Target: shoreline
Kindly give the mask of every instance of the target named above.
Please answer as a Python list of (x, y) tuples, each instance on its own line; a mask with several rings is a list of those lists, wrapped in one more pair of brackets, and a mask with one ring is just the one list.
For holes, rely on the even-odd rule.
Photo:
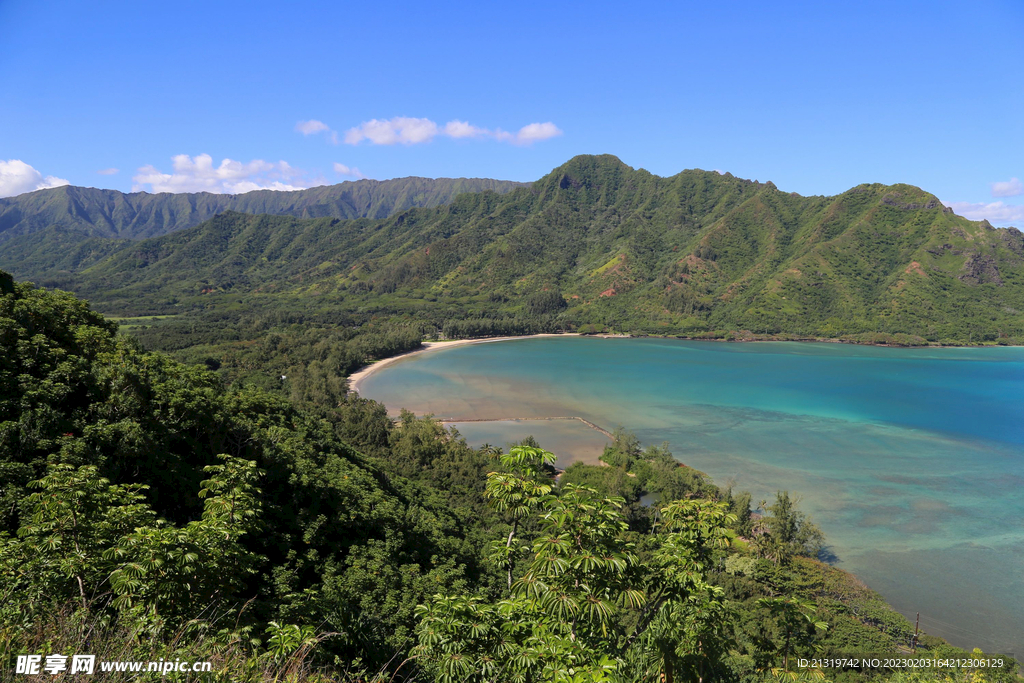
[[(458, 340), (447, 342), (426, 342), (422, 348), (372, 364), (360, 370), (360, 375), (355, 380), (354, 387), (360, 385), (361, 381), (379, 367), (384, 367), (388, 361), (416, 353), (423, 353), (433, 348), (441, 348), (478, 343), (486, 343), (519, 339), (526, 339), (537, 336), (559, 337), (568, 336), (587, 336), (595, 338), (623, 338), (682, 339), (674, 336), (609, 334), (595, 335), (547, 334), (543, 335), (526, 335)], [(872, 590), (879, 592), (883, 601), (895, 611), (907, 616), (911, 613), (895, 608), (896, 602), (902, 605), (909, 600), (898, 585), (896, 588), (875, 576), (872, 584), (852, 567), (867, 571), (863, 566), (858, 566), (847, 557), (842, 566), (837, 569), (868, 586), (875, 586)], [(567, 410), (553, 415), (532, 418), (514, 417), (478, 418), (434, 417), (446, 425), (459, 422), (475, 423), (498, 422), (517, 422), (527, 425), (534, 421), (563, 420), (579, 420), (585, 424), (579, 417), (567, 414), (574, 411)], [(893, 349), (895, 345), (885, 344), (874, 344), (838, 339), (821, 339), (809, 338), (784, 340), (767, 338), (701, 339), (691, 338), (687, 341), (752, 342), (762, 341), (847, 344), (866, 346), (882, 346)], [(951, 634), (949, 630), (935, 626), (929, 632), (966, 646), (966, 642), (961, 635)], [(994, 344), (977, 344), (969, 346), (959, 346), (936, 344), (928, 344), (910, 348), (993, 348), (999, 346)], [(930, 618), (937, 620), (943, 617), (943, 611), (931, 605), (928, 613), (938, 615)], [(676, 460), (684, 459), (689, 460), (685, 451), (676, 454)], [(516, 415), (517, 410), (509, 410), (499, 414)], [(599, 462), (587, 462), (587, 458), (580, 461), (595, 465), (604, 464)], [(595, 425), (590, 424), (586, 427), (603, 431)], [(879, 591), (880, 587), (885, 589), (884, 594)], [(972, 634), (972, 639), (976, 639), (978, 635)], [(986, 634), (985, 639), (992, 637)]]
[(799, 337), (781, 338), (777, 336), (752, 335), (737, 336), (732, 338), (647, 334), (632, 335), (628, 334), (602, 334), (588, 336), (673, 339), (687, 341), (699, 341), (733, 343), (750, 343), (767, 342), (790, 343), (829, 343), (888, 348), (918, 349), (923, 348), (952, 348), (957, 349), (980, 348), (1013, 348), (1024, 345), (989, 343), (981, 343), (956, 344), (939, 342), (911, 343), (905, 344), (876, 341), (862, 341), (854, 339), (833, 337)]
[(349, 390), (358, 393), (360, 383), (377, 370), (405, 357), (428, 352), (434, 350), (474, 344), (547, 337), (585, 337), (609, 339), (616, 338), (645, 338), (724, 343), (755, 343), (766, 342), (789, 343), (827, 343), (886, 348), (951, 348), (955, 349), (1013, 347), (1009, 345), (989, 344), (956, 345), (933, 342), (917, 345), (905, 345), (876, 342), (865, 342), (846, 339), (809, 337), (794, 339), (765, 338), (761, 337), (713, 338), (653, 334), (635, 335), (623, 333), (582, 334), (578, 333), (537, 333), (539, 334), (421, 342), (423, 347), (372, 362), (348, 376)]
[(422, 341), (422, 348), (415, 349), (393, 356), (388, 357), (371, 363), (348, 376), (349, 391), (358, 392), (361, 382), (378, 370), (400, 359), (435, 350), (473, 344), (486, 343), (532, 338), (549, 337), (564, 337), (581, 336), (577, 333), (539, 333), (541, 334), (515, 336), (493, 337), (439, 341)]

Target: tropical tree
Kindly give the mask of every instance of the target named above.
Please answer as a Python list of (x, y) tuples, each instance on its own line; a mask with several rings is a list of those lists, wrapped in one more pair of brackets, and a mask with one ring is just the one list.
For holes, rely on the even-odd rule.
[(112, 605), (120, 609), (146, 614), (152, 619), (183, 618), (200, 612), (214, 601), (226, 599), (242, 586), (245, 577), (255, 572), (260, 559), (240, 543), (241, 537), (257, 529), (260, 491), (254, 484), (262, 474), (254, 462), (221, 454), (222, 465), (210, 465), (203, 469), (212, 477), (202, 482), (201, 498), (205, 498), (205, 508), (200, 519), (178, 527), (159, 521), (149, 526), (140, 527), (120, 538), (115, 546), (105, 552), (104, 557), (115, 562), (117, 566), (110, 574), (111, 587), (116, 595)]
[[(420, 617), (418, 653), (438, 681), (550, 681), (554, 683), (572, 683), (609, 680), (618, 663), (613, 658), (623, 637), (621, 611), (642, 606), (644, 593), (635, 585), (636, 558), (622, 534), (626, 526), (620, 511), (622, 499), (600, 498), (594, 489), (570, 486), (559, 495), (541, 494), (536, 503), (527, 503), (515, 494), (512, 509), (538, 509), (542, 531), (532, 544), (532, 557), (523, 575), (513, 582), (509, 597), (495, 603), (478, 596), (438, 595), (417, 610)], [(526, 457), (538, 456), (534, 462), (548, 460), (551, 456), (544, 453)]]
[(487, 450), (488, 453), (499, 460), (502, 470), (488, 473), (485, 494), (494, 509), (504, 514), (511, 519), (511, 527), (503, 546), (498, 540), (492, 543), (490, 559), (506, 569), (508, 590), (512, 588), (512, 574), (516, 556), (522, 548), (514, 544), (520, 522), (534, 511), (551, 491), (552, 487), (544, 468), (555, 463), (555, 456), (537, 447), (521, 445), (511, 448), (508, 453), (502, 453), (498, 450)]
[(815, 556), (822, 549), (824, 542), (824, 535), (817, 526), (810, 521), (804, 512), (797, 508), (798, 500), (790, 497), (788, 491), (778, 491), (773, 505), (761, 500), (760, 507), (765, 514), (753, 524), (752, 547), (757, 555), (778, 565), (787, 564), (793, 556)]
[(780, 653), (782, 657), (782, 667), (770, 669), (777, 678), (791, 677), (790, 655), (798, 651), (813, 652), (813, 641), (818, 631), (828, 630), (828, 624), (815, 618), (816, 606), (812, 602), (790, 597), (760, 598), (756, 604), (767, 612), (767, 623), (774, 629), (775, 640), (780, 642), (773, 642), (769, 636), (762, 639), (763, 650)]
[(98, 476), (96, 466), (75, 467), (69, 464), (51, 464), (41, 479), (29, 482), (28, 489), (34, 491), (24, 499), (25, 520), (14, 539), (4, 539), (0, 565), (0, 602), (18, 614), (18, 620), (29, 619), (56, 599), (75, 599), (84, 610), (102, 591), (110, 589), (106, 581), (112, 566), (103, 559), (103, 552), (136, 527), (152, 523), (156, 516), (144, 501), (142, 492), (146, 487), (134, 485), (111, 485), (107, 479)]
[[(656, 528), (655, 547), (646, 586), (646, 600), (637, 623), (626, 642), (626, 655), (633, 663), (646, 660), (645, 671), (653, 671), (667, 683), (679, 680), (702, 680), (716, 672), (731, 640), (727, 625), (730, 611), (721, 588), (711, 583), (709, 576), (719, 560), (719, 554), (731, 544), (732, 532), (727, 528), (736, 522), (726, 503), (695, 499), (673, 501), (661, 509), (661, 521)], [(633, 678), (640, 679), (639, 672), (635, 670)]]
[[(732, 536), (727, 527), (735, 521), (724, 503), (699, 500), (678, 500), (662, 508), (661, 521), (650, 536), (643, 539), (644, 563), (625, 521), (622, 498), (600, 496), (595, 489), (569, 484), (555, 490), (540, 481), (542, 466), (554, 457), (536, 448), (514, 447), (503, 462), (508, 472), (490, 474), (487, 490), (494, 506), (513, 516), (514, 525), (529, 518), (540, 527), (531, 544), (522, 574), (512, 581), (508, 598), (495, 602), (482, 596), (438, 594), (419, 608), (417, 656), (437, 681), (544, 681), (559, 682), (618, 680), (675, 680), (676, 671), (694, 680), (713, 670), (724, 651), (725, 635), (720, 626), (726, 609), (721, 589), (712, 585), (708, 576)], [(509, 555), (495, 554), (507, 569)], [(503, 547), (511, 548), (516, 526)]]

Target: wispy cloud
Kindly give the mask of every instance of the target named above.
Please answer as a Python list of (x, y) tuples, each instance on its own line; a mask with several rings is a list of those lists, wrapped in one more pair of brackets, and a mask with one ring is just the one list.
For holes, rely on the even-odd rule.
[(216, 167), (210, 154), (201, 154), (194, 157), (183, 154), (172, 157), (172, 173), (165, 173), (150, 165), (139, 168), (133, 179), (133, 191), (170, 192), (203, 192), (236, 194), (263, 189), (286, 191), (304, 189), (311, 186), (324, 183), (306, 181), (304, 172), (291, 166), (286, 161), (270, 162), (259, 159), (244, 163), (226, 158)]
[(310, 120), (306, 121), (301, 121), (297, 122), (295, 129), (304, 135), (310, 135), (325, 131), (330, 130), (328, 126), (319, 120)]
[(97, 174), (104, 175), (114, 175), (118, 173), (120, 169), (114, 168), (109, 168), (105, 169), (97, 170)]
[(55, 187), (70, 184), (67, 180), (52, 176), (44, 176), (30, 165), (20, 160), (14, 159), (10, 160), (0, 160), (0, 197), (7, 197), (37, 190)]
[(476, 138), (491, 135), (491, 132), (486, 129), (477, 127), (472, 125), (467, 122), (456, 120), (452, 120), (445, 125), (444, 130), (445, 135), (456, 139), (463, 138)]
[(1014, 177), (1008, 181), (1002, 182), (996, 182), (991, 184), (992, 194), (993, 197), (1012, 197), (1024, 195), (1024, 184), (1018, 178)]
[(357, 179), (367, 178), (358, 168), (339, 163), (334, 163), (333, 166), (335, 173), (344, 176), (351, 177)]
[(427, 118), (403, 117), (395, 117), (390, 119), (373, 119), (347, 130), (343, 137), (345, 144), (356, 145), (365, 141), (375, 145), (413, 145), (427, 143), (439, 136), (449, 137), (455, 139), (479, 139), (486, 138), (523, 146), (562, 135), (563, 131), (552, 122), (532, 123), (524, 126), (514, 133), (499, 128), (491, 129), (475, 126), (466, 121), (455, 119), (442, 126)]
[(992, 224), (1002, 226), (1015, 224), (1024, 226), (1024, 205), (1008, 205), (1001, 201), (989, 203), (949, 202), (942, 202), (957, 214), (974, 221), (987, 220)]
[(314, 135), (320, 133), (325, 133), (328, 140), (333, 144), (338, 144), (339, 140), (338, 134), (323, 122), (318, 120), (298, 121), (294, 129), (305, 136)]

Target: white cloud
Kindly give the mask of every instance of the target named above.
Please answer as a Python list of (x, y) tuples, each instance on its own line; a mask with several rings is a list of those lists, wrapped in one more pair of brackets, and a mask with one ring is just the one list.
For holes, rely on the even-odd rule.
[(548, 139), (564, 134), (561, 130), (551, 122), (543, 123), (531, 123), (521, 128), (516, 135), (516, 144), (531, 144), (534, 142)]
[(345, 143), (353, 145), (366, 141), (376, 145), (389, 145), (400, 144), (409, 145), (426, 143), (441, 135), (456, 139), (487, 138), (518, 145), (527, 145), (564, 134), (557, 126), (550, 122), (528, 124), (514, 133), (498, 129), (492, 130), (475, 126), (466, 121), (456, 119), (449, 122), (442, 127), (429, 118), (396, 117), (388, 120), (372, 119), (346, 131), (344, 138)]
[(356, 167), (350, 167), (344, 164), (338, 163), (334, 163), (333, 166), (335, 172), (340, 175), (351, 177), (358, 179), (362, 179), (367, 177)]
[(992, 197), (1012, 197), (1024, 194), (1024, 184), (1018, 178), (1014, 177), (1008, 181), (991, 183)]
[(350, 129), (346, 132), (344, 140), (347, 144), (357, 144), (364, 140), (369, 140), (372, 144), (381, 145), (391, 145), (399, 143), (407, 145), (424, 143), (433, 139), (440, 132), (437, 124), (427, 118), (399, 117), (386, 120), (373, 119)]
[(328, 140), (335, 145), (339, 143), (338, 133), (321, 121), (317, 120), (298, 121), (294, 129), (306, 136), (321, 133), (325, 133)]
[(114, 175), (118, 173), (120, 169), (114, 168), (109, 168), (105, 169), (97, 170), (97, 174), (104, 175)]
[(305, 135), (309, 135), (329, 130), (331, 129), (321, 121), (317, 120), (310, 120), (306, 121), (299, 121), (296, 125), (295, 130)]
[(5, 161), (0, 159), (0, 197), (12, 196), (37, 190), (67, 185), (70, 181), (52, 176), (44, 176), (34, 168), (20, 160), (13, 159)]
[(948, 202), (942, 202), (957, 214), (974, 221), (986, 220), (995, 225), (1024, 224), (1024, 205), (1010, 205), (999, 201), (990, 203)]
[(447, 136), (458, 139), (461, 138), (475, 138), (490, 135), (490, 131), (472, 125), (467, 122), (456, 120), (452, 120), (445, 125), (444, 132)]
[(170, 192), (201, 192), (237, 194), (262, 189), (287, 191), (304, 189), (320, 182), (313, 183), (304, 181), (305, 172), (290, 166), (285, 160), (274, 163), (258, 159), (245, 163), (225, 158), (218, 166), (214, 166), (212, 157), (206, 153), (193, 157), (183, 154), (172, 157), (173, 173), (165, 173), (150, 165), (139, 168), (133, 179), (133, 191)]

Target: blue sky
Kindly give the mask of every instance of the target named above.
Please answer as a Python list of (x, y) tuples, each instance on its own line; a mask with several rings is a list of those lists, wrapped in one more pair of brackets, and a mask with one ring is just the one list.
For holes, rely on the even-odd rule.
[(969, 217), (1024, 225), (1024, 1), (976, 0), (969, 2), (856, 2), (459, 3), (73, 2), (0, 0), (0, 195), (63, 182), (116, 189), (240, 191), (254, 187), (299, 187), (359, 177), (474, 176), (534, 180), (578, 153), (608, 153), (662, 176), (688, 168), (718, 169), (804, 194), (835, 194), (863, 182), (908, 182), (931, 191)]

